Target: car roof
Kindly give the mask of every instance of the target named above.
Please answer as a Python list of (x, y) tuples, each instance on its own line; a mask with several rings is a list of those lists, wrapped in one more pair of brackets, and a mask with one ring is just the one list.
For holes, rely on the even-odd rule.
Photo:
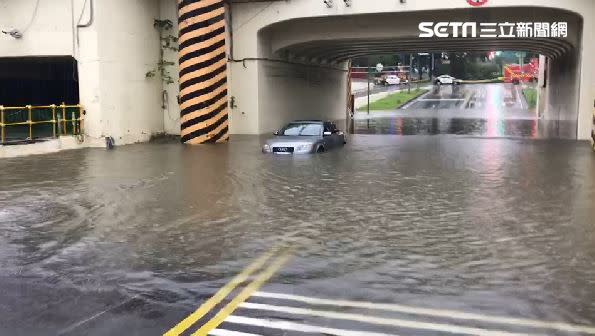
[(321, 123), (324, 121), (320, 120), (295, 120), (290, 123), (293, 123), (299, 122), (304, 123)]

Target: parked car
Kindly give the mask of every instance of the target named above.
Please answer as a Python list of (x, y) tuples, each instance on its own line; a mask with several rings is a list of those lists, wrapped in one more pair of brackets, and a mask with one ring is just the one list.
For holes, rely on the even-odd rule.
[(262, 153), (289, 154), (297, 154), (320, 153), (346, 144), (345, 134), (337, 128), (335, 124), (331, 122), (325, 122), (317, 120), (298, 120), (290, 123), (274, 133), (275, 137), (267, 140), (262, 148)]
[(401, 80), (400, 79), (397, 75), (388, 75), (385, 80), (385, 84), (388, 85), (396, 85), (400, 84)]
[(440, 75), (442, 76), (438, 76), (434, 81), (434, 84), (439, 85), (449, 85), (447, 84), (457, 85), (461, 84), (462, 81), (459, 79), (457, 79), (449, 75)]
[(379, 86), (384, 85), (382, 86), (387, 85), (386, 80), (386, 75), (382, 74), (378, 75), (375, 75), (374, 80), (373, 79), (374, 84)]

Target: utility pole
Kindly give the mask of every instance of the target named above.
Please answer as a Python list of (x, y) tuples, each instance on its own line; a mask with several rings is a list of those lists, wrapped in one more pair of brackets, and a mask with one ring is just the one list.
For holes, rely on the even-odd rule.
[(412, 73), (413, 61), (413, 57), (411, 53), (409, 56), (409, 64), (408, 81), (408, 93), (412, 92), (411, 91), (411, 81), (413, 77), (411, 71)]
[(518, 54), (519, 58), (519, 71), (521, 75), (521, 81), (524, 74), (523, 71), (523, 63), (524, 63), (523, 59), (524, 57), (523, 52), (519, 52)]
[(435, 63), (435, 55), (433, 51), (431, 54), (431, 69), (429, 71), (429, 77), (431, 83), (433, 80), (434, 71)]
[(419, 80), (421, 81), (423, 78), (422, 79), (423, 74), (422, 67), (422, 60), (423, 56), (418, 53), (417, 55), (418, 65), (417, 63), (418, 67)]
[(370, 66), (369, 55), (367, 58), (367, 67), (366, 71), (367, 75), (367, 113), (369, 116), (370, 112)]

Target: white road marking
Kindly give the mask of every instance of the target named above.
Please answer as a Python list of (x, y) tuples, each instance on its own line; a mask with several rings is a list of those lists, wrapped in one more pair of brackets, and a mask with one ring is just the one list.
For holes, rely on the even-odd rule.
[(530, 334), (522, 333), (513, 333), (500, 330), (494, 330), (435, 323), (414, 321), (410, 320), (394, 319), (357, 314), (326, 311), (292, 307), (280, 306), (276, 306), (265, 304), (248, 303), (246, 302), (239, 306), (245, 309), (271, 311), (292, 314), (322, 317), (332, 319), (347, 320), (365, 323), (405, 328), (429, 330), (452, 333), (481, 336), (525, 336)]
[(215, 329), (210, 332), (209, 331), (209, 335), (214, 336), (261, 336), (263, 335), (256, 334), (233, 331), (221, 329)]
[[(231, 315), (224, 322), (230, 323), (255, 326), (273, 329), (287, 330), (308, 333), (314, 333), (327, 335), (344, 336), (397, 336), (399, 335), (372, 332), (348, 330), (323, 327), (285, 321), (275, 320), (269, 320), (237, 316)], [(226, 335), (213, 335), (216, 336), (228, 336)]]
[(257, 297), (286, 300), (302, 302), (313, 305), (326, 305), (388, 311), (403, 313), (440, 317), (452, 319), (470, 320), (501, 324), (507, 324), (534, 328), (551, 329), (567, 332), (583, 333), (588, 334), (595, 334), (595, 327), (571, 324), (559, 322), (543, 321), (528, 319), (484, 315), (451, 310), (434, 309), (409, 306), (397, 304), (387, 304), (358, 301), (340, 300), (333, 300), (278, 293), (258, 292), (252, 296)]

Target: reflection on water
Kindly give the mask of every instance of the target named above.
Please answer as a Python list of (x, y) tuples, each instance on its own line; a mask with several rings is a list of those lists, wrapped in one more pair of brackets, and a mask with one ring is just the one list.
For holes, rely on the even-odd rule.
[[(595, 159), (589, 147), (572, 141), (551, 140), (545, 141), (473, 138), (452, 136), (393, 136), (353, 135), (345, 148), (313, 156), (270, 156), (260, 154), (261, 137), (234, 137), (229, 145), (188, 147), (177, 144), (144, 144), (119, 147), (114, 150), (89, 149), (0, 161), (0, 289), (0, 318), (4, 328), (41, 330), (47, 335), (133, 297), (134, 304), (123, 306), (87, 327), (101, 328), (116, 320), (121, 322), (104, 334), (120, 334), (129, 327), (171, 326), (262, 252), (290, 231), (309, 238), (310, 244), (299, 249), (297, 258), (268, 285), (281, 292), (312, 293), (325, 297), (413, 303), (427, 307), (452, 308), (478, 313), (595, 324), (595, 201)], [(389, 121), (381, 120), (358, 121), (358, 132), (405, 134), (518, 134), (531, 137), (536, 133), (534, 120), (519, 123), (471, 121), (402, 118)]]
[(354, 120), (353, 134), (383, 134), (406, 135), (426, 135), (449, 134), (494, 137), (518, 137), (534, 139), (539, 138), (563, 138), (574, 139), (576, 135), (576, 122), (545, 121), (536, 119), (462, 118), (443, 118), (431, 117), (421, 118), (396, 116), (392, 117)]

